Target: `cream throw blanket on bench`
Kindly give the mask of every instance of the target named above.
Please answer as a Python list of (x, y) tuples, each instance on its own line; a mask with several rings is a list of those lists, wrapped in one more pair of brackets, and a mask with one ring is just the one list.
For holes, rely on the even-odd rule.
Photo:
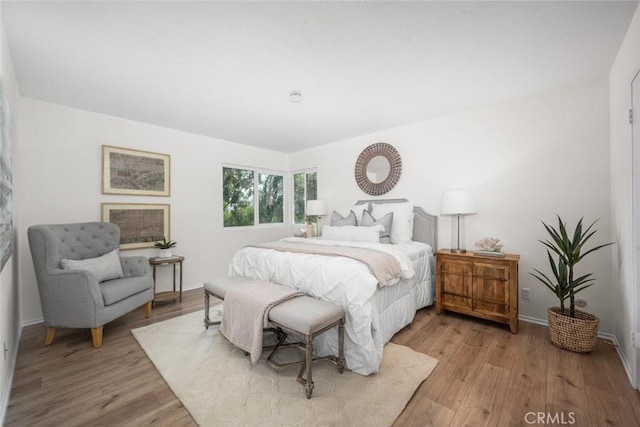
[(230, 289), (225, 294), (223, 315), (220, 326), (220, 331), (232, 344), (251, 354), (251, 361), (254, 365), (261, 358), (263, 342), (263, 328), (267, 326), (268, 320), (268, 314), (271, 308), (284, 301), (305, 294), (287, 287), (262, 280), (255, 280)]

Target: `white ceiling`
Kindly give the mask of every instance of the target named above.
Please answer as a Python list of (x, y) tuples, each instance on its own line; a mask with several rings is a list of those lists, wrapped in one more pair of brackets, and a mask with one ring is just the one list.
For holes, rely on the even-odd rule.
[[(296, 151), (459, 110), (586, 80), (608, 73), (638, 3), (609, 1), (529, 2), (161, 2), (2, 2), (2, 11), (21, 96), (285, 152)], [(289, 103), (289, 93), (295, 89), (302, 91), (303, 101), (298, 104)]]

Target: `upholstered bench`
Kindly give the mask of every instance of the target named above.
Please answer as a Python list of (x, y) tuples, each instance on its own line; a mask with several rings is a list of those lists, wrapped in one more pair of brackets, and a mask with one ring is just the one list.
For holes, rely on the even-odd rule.
[[(337, 363), (339, 372), (343, 373), (345, 364), (344, 357), (344, 326), (345, 312), (341, 306), (308, 296), (300, 296), (282, 302), (271, 309), (268, 316), (270, 322), (278, 329), (286, 332), (303, 336), (304, 342), (298, 343), (284, 344), (287, 335), (283, 335), (267, 359), (267, 363), (278, 369), (298, 364), (302, 364), (296, 380), (305, 386), (306, 397), (310, 399), (314, 386), (312, 379), (312, 363), (320, 360), (329, 359)], [(333, 356), (313, 357), (313, 338), (338, 325), (338, 332), (339, 348), (338, 357)], [(305, 360), (287, 363), (278, 363), (274, 361), (273, 357), (280, 348), (302, 345), (305, 352)]]
[[(327, 359), (335, 361), (341, 374), (344, 370), (345, 363), (344, 356), (344, 328), (345, 312), (341, 306), (308, 296), (298, 296), (285, 301), (275, 306), (269, 311), (268, 319), (275, 326), (279, 340), (267, 358), (267, 363), (277, 369), (299, 364), (302, 364), (296, 380), (305, 386), (306, 397), (311, 398), (314, 385), (312, 378), (312, 362)], [(209, 299), (211, 295), (223, 300), (227, 291), (233, 287), (241, 285), (252, 280), (241, 276), (228, 276), (207, 281), (204, 285), (205, 305), (205, 315), (204, 324), (207, 329), (209, 325), (221, 323), (217, 321), (211, 321), (209, 317)], [(313, 357), (313, 338), (338, 325), (338, 335), (339, 349), (338, 356)], [(291, 346), (300, 346), (304, 349), (305, 358), (300, 361), (285, 363), (279, 363), (274, 360), (274, 356), (279, 349)], [(304, 342), (284, 344), (288, 333), (299, 335), (303, 336)]]
[(212, 295), (219, 299), (224, 300), (227, 291), (233, 287), (243, 284), (252, 280), (252, 279), (242, 276), (227, 276), (213, 279), (205, 282), (203, 286), (204, 292), (204, 304), (205, 308), (204, 319), (204, 325), (207, 330), (210, 325), (215, 325), (220, 324), (220, 321), (211, 321), (209, 316), (210, 308), (210, 296)]

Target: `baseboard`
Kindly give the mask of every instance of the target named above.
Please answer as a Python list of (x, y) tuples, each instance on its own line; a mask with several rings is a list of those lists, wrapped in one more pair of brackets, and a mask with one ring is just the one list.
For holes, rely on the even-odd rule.
[(39, 318), (33, 319), (21, 322), (21, 326), (22, 328), (38, 324), (44, 323), (44, 319), (41, 317)]
[(548, 321), (546, 320), (528, 316), (519, 315), (518, 318), (519, 320), (544, 326), (548, 326)]
[[(520, 320), (548, 327), (548, 320), (544, 319), (534, 318), (536, 317), (524, 316), (521, 315), (517, 318)], [(598, 337), (607, 340), (611, 341), (617, 345), (615, 339), (614, 335), (608, 333), (604, 333), (599, 331), (598, 333)]]
[(621, 350), (621, 348), (615, 336), (613, 336), (613, 342), (615, 346), (617, 352), (622, 363), (626, 373), (632, 386), (637, 389), (640, 390), (640, 388), (635, 386), (634, 383), (632, 371), (631, 366), (626, 359), (625, 355), (624, 354)]
[[(43, 317), (39, 317), (39, 318), (32, 319), (25, 321), (21, 321), (21, 326), (22, 328), (30, 326), (44, 323), (44, 321)], [(183, 287), (183, 292), (184, 292), (197, 289), (202, 289), (202, 288), (204, 284), (203, 283), (199, 283), (193, 285), (189, 287)]]
[(13, 350), (10, 357), (11, 357), (10, 362), (8, 367), (9, 373), (6, 391), (2, 397), (2, 401), (0, 403), (0, 425), (5, 425), (5, 421), (6, 417), (13, 380), (16, 366), (17, 362), (17, 358), (22, 332), (23, 327), (20, 327), (16, 339), (16, 345), (13, 346)]
[[(616, 337), (614, 334), (598, 332), (598, 337), (606, 340), (611, 341), (614, 346), (624, 368), (628, 378), (631, 385), (635, 388), (632, 372), (630, 365), (621, 351), (620, 346)], [(525, 316), (519, 316), (519, 320), (520, 320), (548, 327), (548, 321), (546, 320), (533, 317)]]

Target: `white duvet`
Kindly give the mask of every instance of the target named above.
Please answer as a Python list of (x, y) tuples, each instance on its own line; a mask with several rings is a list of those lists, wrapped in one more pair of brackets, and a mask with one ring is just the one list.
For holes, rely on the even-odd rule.
[[(365, 375), (377, 372), (381, 361), (386, 337), (382, 334), (375, 299), (375, 293), (397, 285), (393, 283), (384, 284), (386, 288), (380, 288), (376, 280), (365, 265), (358, 261), (350, 258), (298, 253), (287, 253), (269, 249), (245, 247), (234, 254), (229, 269), (229, 274), (261, 279), (288, 286), (324, 300), (340, 304), (344, 307), (346, 314), (345, 341), (345, 356), (347, 367), (355, 372)], [(424, 271), (416, 272), (415, 265), (423, 269), (429, 269), (431, 262), (419, 262), (432, 254), (429, 245), (412, 242), (409, 246), (372, 243), (341, 242), (317, 239), (304, 239), (305, 243), (311, 243), (321, 245), (338, 245), (376, 249), (393, 255), (400, 263), (402, 281), (410, 281), (417, 277), (430, 277), (430, 272)], [(337, 354), (338, 343), (336, 330), (331, 330), (314, 339), (314, 350), (319, 355)], [(420, 305), (416, 299), (410, 308), (412, 312), (409, 320), (403, 313), (401, 324), (393, 327), (398, 330), (413, 319), (413, 314)], [(402, 296), (406, 298), (417, 299), (411, 287), (405, 287), (409, 290)], [(284, 241), (296, 241), (300, 238), (288, 238)]]

